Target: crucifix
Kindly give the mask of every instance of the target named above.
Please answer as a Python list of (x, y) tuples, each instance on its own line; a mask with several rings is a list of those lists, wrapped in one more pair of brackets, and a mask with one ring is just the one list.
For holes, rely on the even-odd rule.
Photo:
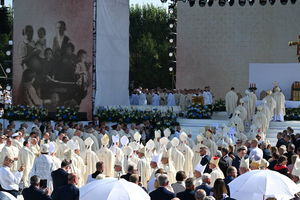
[(291, 41), (287, 44), (290, 46), (297, 46), (297, 53), (299, 63), (300, 61), (300, 34), (298, 37), (298, 41)]

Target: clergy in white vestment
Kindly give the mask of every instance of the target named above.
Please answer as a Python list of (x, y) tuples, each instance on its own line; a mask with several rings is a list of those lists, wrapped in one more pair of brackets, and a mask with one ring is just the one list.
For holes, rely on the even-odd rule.
[[(262, 105), (261, 103), (262, 109), (262, 111), (260, 112), (263, 112), (266, 116), (269, 123), (271, 121), (273, 116), (272, 115), (266, 100), (262, 100)], [(268, 126), (269, 128), (269, 125)]]
[(204, 166), (200, 164), (200, 161), (195, 168), (194, 170), (195, 186), (196, 187), (200, 186), (202, 183), (202, 176), (206, 167), (206, 165), (204, 165)]
[(6, 136), (5, 135), (1, 135), (0, 138), (0, 152), (1, 152), (6, 143)]
[(114, 173), (114, 177), (117, 178), (124, 173), (124, 154), (122, 150), (119, 147), (120, 140), (119, 135), (114, 136), (113, 134), (112, 139), (113, 143), (111, 147), (110, 148), (111, 151), (113, 152), (115, 160), (114, 167), (115, 171)]
[[(193, 164), (193, 168), (195, 168), (201, 160), (200, 152), (200, 148), (204, 146), (202, 143), (203, 143), (204, 139), (203, 135), (197, 135), (197, 143), (194, 147), (193, 150), (194, 154), (192, 162)], [(204, 128), (204, 132), (205, 132), (205, 128), (203, 127)]]
[[(85, 143), (85, 150), (81, 152), (80, 156), (81, 156), (86, 166), (86, 168), (85, 177), (86, 177), (94, 172), (96, 169), (96, 163), (99, 162), (98, 155), (97, 157), (96, 153), (91, 150), (91, 148), (93, 144), (94, 141), (89, 137), (84, 141)], [(86, 182), (86, 178), (84, 179)]]
[(234, 113), (234, 111), (237, 106), (238, 97), (235, 91), (233, 90), (236, 90), (232, 87), (230, 91), (225, 95), (225, 103), (227, 115), (230, 116)]
[(32, 138), (30, 141), (30, 146), (29, 148), (35, 155), (37, 158), (40, 154), (40, 146), (38, 144), (38, 140), (36, 138)]
[(263, 108), (262, 104), (257, 107), (257, 111), (253, 118), (253, 124), (260, 129), (260, 132), (266, 133), (267, 131), (268, 126), (269, 122), (266, 115), (262, 112)]
[(251, 90), (249, 96), (251, 100), (250, 99), (252, 110), (251, 108), (252, 112), (251, 115), (253, 116), (255, 112), (256, 106), (257, 97), (255, 93), (252, 91)]
[(285, 97), (283, 93), (281, 91), (279, 87), (275, 87), (274, 90), (275, 91), (273, 95), (273, 97), (276, 103), (276, 106), (274, 112), (274, 120), (277, 121), (284, 121), (285, 111)]
[(240, 115), (239, 116), (243, 122), (244, 123), (247, 117), (247, 111), (244, 105), (245, 102), (243, 98), (241, 99), (240, 100), (240, 104), (236, 107), (235, 111), (238, 111), (236, 110), (240, 111)]
[(22, 181), (25, 187), (29, 187), (30, 184), (29, 177), (30, 179), (29, 174), (31, 170), (35, 159), (35, 155), (30, 150), (28, 147), (29, 147), (29, 145), (28, 141), (25, 141), (23, 146), (19, 152), (18, 159), (17, 169), (18, 167), (19, 169), (22, 165), (24, 168), (22, 179)]
[(212, 105), (213, 103), (213, 97), (211, 91), (210, 93), (210, 88), (207, 86), (203, 92), (204, 105)]
[(47, 131), (46, 133), (44, 133), (43, 137), (40, 141), (40, 145), (45, 144), (51, 143), (50, 142), (50, 135)]
[(80, 130), (76, 130), (74, 133), (74, 135), (71, 139), (78, 142), (80, 149), (80, 151), (84, 151), (85, 149), (85, 145), (83, 139), (81, 137), (82, 132)]
[(271, 90), (267, 90), (269, 91), (266, 91), (267, 95), (263, 100), (264, 101), (266, 101), (267, 106), (268, 106), (271, 113), (271, 118), (273, 118), (276, 105), (276, 102), (272, 95), (272, 91)]
[(53, 186), (51, 174), (52, 171), (56, 170), (55, 166), (51, 157), (48, 155), (49, 151), (49, 144), (45, 144), (41, 145), (41, 155), (34, 160), (34, 163), (32, 168), (29, 174), (29, 177), (31, 177), (34, 175), (40, 176), (41, 180), (46, 180), (47, 182), (47, 186), (51, 191), (53, 188)]
[(209, 164), (209, 168), (213, 171), (210, 173), (211, 177), (211, 182), (210, 186), (214, 187), (214, 182), (219, 178), (223, 179), (225, 178), (223, 173), (219, 167), (218, 165), (220, 158), (218, 157), (212, 157)]
[(246, 89), (245, 94), (247, 96), (243, 97), (245, 104), (246, 105), (244, 105), (247, 111), (247, 114), (246, 121), (249, 122), (251, 121), (254, 114), (255, 114), (255, 110), (256, 106), (254, 107), (253, 108), (254, 100), (254, 99), (249, 90), (247, 90)]
[(175, 170), (178, 171), (182, 171), (184, 170), (185, 158), (182, 152), (181, 152), (176, 148), (179, 146), (180, 142), (178, 138), (173, 138), (171, 141), (172, 146), (169, 150), (171, 157), (174, 162), (173, 162)]
[(147, 186), (147, 182), (149, 181), (151, 174), (151, 168), (149, 162), (145, 157), (145, 147), (144, 147), (138, 150), (138, 156), (140, 160), (139, 161), (137, 165), (138, 172), (140, 177), (141, 177), (141, 182), (144, 187)]
[(162, 169), (164, 169), (166, 171), (169, 178), (170, 185), (171, 184), (176, 182), (175, 176), (176, 174), (176, 171), (174, 167), (172, 158), (170, 157), (169, 153), (165, 147), (165, 146), (161, 148), (162, 157), (161, 158), (161, 165)]
[(145, 93), (144, 94), (142, 90), (141, 93), (139, 95), (139, 104), (140, 106), (144, 106), (147, 105), (147, 101)]
[[(188, 137), (186, 133), (185, 132), (181, 132), (180, 137), (181, 142), (179, 146), (178, 145), (179, 152), (180, 150), (183, 154), (185, 158), (184, 166), (183, 171), (185, 171), (186, 175), (189, 177), (191, 177), (193, 174), (193, 170), (194, 170), (192, 161), (193, 159), (194, 154), (191, 148), (186, 144), (188, 140)], [(174, 160), (173, 161), (174, 163)]]
[(98, 159), (104, 163), (104, 170), (103, 174), (104, 174), (108, 177), (114, 177), (114, 171), (115, 157), (114, 153), (106, 146), (109, 144), (109, 136), (105, 134), (102, 138), (101, 143), (102, 143), (102, 147), (100, 149), (97, 153)]
[(150, 163), (151, 170), (151, 172), (152, 170), (151, 175), (149, 179), (150, 180), (153, 178), (155, 178), (155, 174), (156, 172), (160, 167), (159, 168), (160, 164), (161, 155), (160, 154), (156, 154), (152, 156)]
[(91, 148), (92, 151), (97, 152), (99, 150), (99, 146), (98, 139), (93, 135), (93, 131), (95, 130), (91, 129), (90, 129), (85, 132), (83, 132), (83, 138), (84, 140), (88, 138), (89, 136), (94, 142)]
[(13, 133), (12, 136), (12, 145), (16, 147), (16, 149), (17, 147), (19, 151), (21, 149), (23, 145), (20, 141), (20, 134), (23, 134), (19, 132), (15, 132), (17, 133)]
[(239, 110), (236, 110), (234, 113), (233, 117), (230, 119), (230, 123), (234, 126), (239, 133), (243, 133), (244, 131), (244, 124), (241, 118), (240, 119), (240, 114), (241, 114)]
[(154, 94), (153, 92), (152, 101), (152, 106), (159, 106), (160, 104), (160, 97), (158, 93), (156, 91)]
[(61, 160), (57, 157), (56, 156), (56, 143), (54, 142), (50, 142), (49, 145), (49, 155), (53, 161), (54, 165), (55, 165), (55, 169), (57, 169), (61, 167), (61, 164), (62, 160)]
[(176, 106), (175, 98), (172, 92), (169, 92), (167, 98), (167, 106)]
[(180, 94), (179, 103), (179, 105), (182, 111), (185, 111), (187, 107), (187, 97), (185, 93), (184, 92)]
[(12, 140), (11, 138), (7, 138), (6, 143), (6, 145), (5, 145), (0, 153), (0, 162), (1, 164), (4, 160), (5, 156), (9, 156), (9, 157), (14, 159), (15, 162), (13, 164), (11, 168), (12, 173), (13, 172), (16, 172), (18, 168), (17, 167), (17, 163), (19, 151), (17, 147), (12, 146)]

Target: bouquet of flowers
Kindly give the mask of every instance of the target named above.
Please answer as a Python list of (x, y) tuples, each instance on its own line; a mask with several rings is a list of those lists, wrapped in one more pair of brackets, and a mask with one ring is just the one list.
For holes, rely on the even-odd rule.
[(224, 99), (220, 99), (216, 101), (215, 102), (213, 106), (213, 111), (218, 112), (222, 112), (226, 111), (225, 101)]
[(4, 114), (4, 118), (8, 120), (18, 120), (31, 121), (36, 119), (40, 120), (44, 120), (46, 119), (48, 115), (48, 111), (46, 109), (42, 107), (28, 106), (21, 105), (17, 105), (15, 106), (11, 106), (5, 109)]
[(135, 123), (141, 123), (144, 121), (149, 120), (150, 124), (155, 128), (159, 129), (168, 128), (175, 125), (176, 124), (177, 116), (175, 113), (170, 110), (168, 110), (164, 112), (156, 110), (144, 110), (121, 108), (122, 107), (112, 108), (111, 108), (102, 107), (98, 108), (96, 116), (101, 120), (99, 121), (114, 122)]
[(78, 119), (78, 115), (79, 107), (71, 107), (73, 108), (70, 107), (60, 106), (56, 108), (56, 116), (55, 114), (56, 120), (69, 121), (77, 121)]
[(211, 117), (211, 110), (208, 106), (199, 104), (194, 104), (190, 106), (187, 109), (186, 117), (192, 119), (210, 119)]

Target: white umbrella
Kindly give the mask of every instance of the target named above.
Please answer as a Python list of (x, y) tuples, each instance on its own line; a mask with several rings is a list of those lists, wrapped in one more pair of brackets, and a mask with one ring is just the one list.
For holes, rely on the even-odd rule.
[(105, 179), (93, 181), (86, 185), (80, 188), (80, 200), (150, 200), (150, 196), (139, 186), (135, 184), (122, 179), (119, 180), (115, 178), (105, 178)]
[(284, 175), (281, 174), (275, 171), (269, 170), (253, 170), (242, 175), (233, 180), (229, 185), (231, 198), (242, 200), (264, 200), (270, 197), (274, 197), (278, 200), (288, 200), (293, 198), (295, 194), (299, 192), (300, 188), (290, 179)]
[(14, 196), (9, 193), (1, 191), (0, 192), (0, 200), (17, 200)]

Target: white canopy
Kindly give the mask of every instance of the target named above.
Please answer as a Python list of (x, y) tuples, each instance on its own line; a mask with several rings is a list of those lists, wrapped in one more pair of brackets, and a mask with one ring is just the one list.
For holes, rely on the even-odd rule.
[(117, 180), (119, 179), (113, 178), (105, 178), (105, 179), (94, 181), (80, 188), (80, 200), (150, 200), (150, 196), (139, 186), (136, 184), (127, 181), (123, 179)]

